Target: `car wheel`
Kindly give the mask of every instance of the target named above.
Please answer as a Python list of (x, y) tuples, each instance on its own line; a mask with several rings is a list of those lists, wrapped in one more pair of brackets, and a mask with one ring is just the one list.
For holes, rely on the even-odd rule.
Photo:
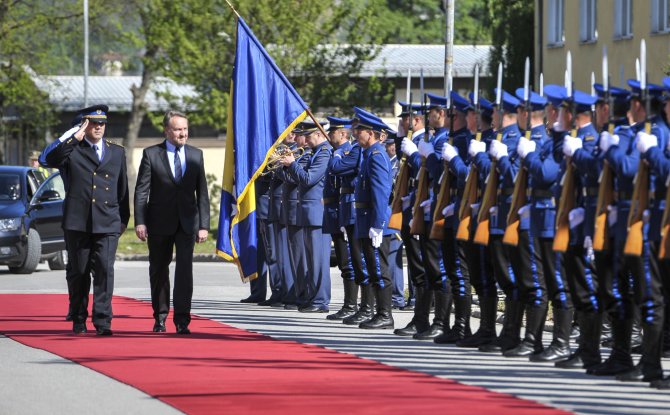
[(17, 274), (31, 274), (36, 269), (41, 257), (41, 242), (40, 237), (36, 230), (30, 228), (28, 235), (28, 240), (26, 250), (26, 255), (22, 265), (15, 267), (10, 267), (10, 272)]
[(50, 270), (63, 270), (66, 268), (67, 260), (67, 250), (62, 250), (56, 254), (56, 256), (48, 260), (48, 265)]

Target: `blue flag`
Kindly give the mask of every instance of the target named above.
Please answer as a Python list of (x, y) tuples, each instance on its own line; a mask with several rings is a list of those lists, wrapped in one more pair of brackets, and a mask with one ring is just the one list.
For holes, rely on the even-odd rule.
[(254, 182), (266, 166), (268, 157), (292, 129), (307, 116), (307, 106), (256, 38), (242, 18), (237, 17), (236, 52), (228, 111), (227, 138), (217, 244), (217, 254), (236, 263), (244, 282), (257, 277), (257, 250), (256, 207)]

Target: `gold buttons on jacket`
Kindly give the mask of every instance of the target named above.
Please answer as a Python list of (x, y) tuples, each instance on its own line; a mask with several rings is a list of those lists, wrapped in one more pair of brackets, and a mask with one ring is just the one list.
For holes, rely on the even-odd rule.
[(92, 203), (95, 203), (95, 199), (92, 199)]

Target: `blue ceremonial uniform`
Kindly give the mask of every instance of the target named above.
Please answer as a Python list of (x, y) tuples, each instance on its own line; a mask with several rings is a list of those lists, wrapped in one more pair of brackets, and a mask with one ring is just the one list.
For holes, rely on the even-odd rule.
[(289, 257), (289, 252), (288, 227), (287, 223), (282, 221), (283, 211), (282, 207), (283, 193), (283, 181), (280, 173), (272, 172), (269, 193), (270, 198), (269, 205), (268, 219), (271, 224), (274, 235), (274, 244), (273, 249), (277, 265), (277, 272), (280, 282), (280, 291), (278, 301), (282, 303), (290, 303), (294, 302), (293, 274), (291, 270), (291, 263)]
[(298, 194), (299, 204), (297, 208), (297, 226), (304, 228), (304, 253), (307, 264), (307, 271), (303, 294), (298, 297), (301, 304), (305, 307), (315, 307), (327, 312), (330, 301), (330, 276), (329, 271), (330, 243), (331, 239), (329, 234), (323, 232), (322, 228), (323, 220), (323, 207), (322, 200), (328, 162), (332, 155), (332, 149), (327, 142), (323, 142), (312, 149), (306, 165), (302, 167), (297, 161), (287, 167), (287, 174), (298, 186)]
[[(395, 232), (390, 241), (389, 254), (389, 266), (394, 288), (392, 298), (394, 307), (401, 308), (405, 306), (404, 289), (403, 260), (402, 252), (403, 248), (402, 240), (399, 232)], [(399, 159), (395, 155), (390, 159), (392, 175), (394, 182), (399, 170)], [(396, 145), (392, 143), (386, 145)]]

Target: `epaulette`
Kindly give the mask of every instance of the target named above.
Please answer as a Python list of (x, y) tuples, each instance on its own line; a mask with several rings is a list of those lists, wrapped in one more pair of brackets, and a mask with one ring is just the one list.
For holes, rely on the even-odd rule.
[(115, 142), (107, 140), (104, 141), (108, 144), (109, 144), (117, 146), (122, 148), (126, 148), (124, 146)]
[(378, 150), (374, 150), (372, 153), (372, 155), (378, 154), (382, 153)]
[(345, 150), (344, 155), (348, 155), (350, 152), (351, 151), (346, 151)]
[(587, 141), (591, 141), (595, 140), (595, 137), (593, 136), (588, 136), (584, 137), (584, 139), (585, 143)]

